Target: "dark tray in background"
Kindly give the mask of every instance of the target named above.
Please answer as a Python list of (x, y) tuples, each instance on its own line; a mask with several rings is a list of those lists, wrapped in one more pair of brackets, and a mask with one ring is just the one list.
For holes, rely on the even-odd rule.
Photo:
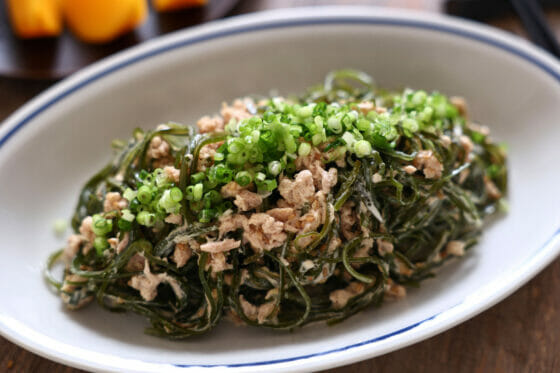
[(19, 78), (38, 79), (58, 79), (64, 77), (97, 60), (151, 38), (186, 27), (196, 25), (222, 17), (229, 13), (239, 0), (209, 0), (205, 7), (188, 9), (171, 13), (158, 13), (151, 9), (148, 18), (142, 26), (110, 43), (101, 45), (87, 44), (82, 42), (74, 37), (67, 28), (58, 38), (48, 38), (25, 40), (17, 38), (12, 32), (5, 5), (5, 1), (0, 0), (0, 75)]
[[(514, 10), (511, 4), (510, 0), (445, 0), (444, 5), (444, 9), (446, 13), (467, 18), (470, 18), (481, 21), (488, 21), (498, 17), (502, 17), (506, 15), (514, 14)], [(537, 0), (543, 8), (551, 8), (556, 9), (560, 8), (560, 0)], [(536, 1), (534, 0), (525, 0), (528, 1)]]

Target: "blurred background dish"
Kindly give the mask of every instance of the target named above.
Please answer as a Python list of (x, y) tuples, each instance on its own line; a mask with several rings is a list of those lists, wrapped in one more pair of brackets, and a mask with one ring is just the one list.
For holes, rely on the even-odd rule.
[(223, 17), (230, 12), (239, 0), (209, 0), (206, 5), (199, 7), (186, 8), (175, 12), (156, 12), (149, 1), (150, 11), (145, 22), (135, 30), (129, 32), (106, 44), (96, 44), (86, 43), (80, 40), (66, 28), (59, 37), (31, 39), (21, 39), (14, 34), (9, 19), (7, 3), (3, 0), (0, 3), (0, 75), (20, 78), (43, 79), (58, 79), (66, 76), (89, 64), (109, 55), (147, 40), (151, 38), (183, 28), (199, 24)]

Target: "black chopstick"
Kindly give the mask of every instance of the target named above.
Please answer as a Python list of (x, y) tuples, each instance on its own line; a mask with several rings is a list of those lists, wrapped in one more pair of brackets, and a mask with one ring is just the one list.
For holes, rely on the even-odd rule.
[(543, 31), (543, 35), (556, 52), (560, 51), (560, 46), (553, 30), (551, 29), (542, 9), (542, 8), (536, 0), (526, 0), (526, 4), (528, 8), (540, 26)]
[(560, 46), (544, 15), (542, 9), (536, 0), (510, 0), (511, 3), (516, 12), (519, 16), (530, 37), (535, 43), (548, 51), (557, 57), (560, 57)]

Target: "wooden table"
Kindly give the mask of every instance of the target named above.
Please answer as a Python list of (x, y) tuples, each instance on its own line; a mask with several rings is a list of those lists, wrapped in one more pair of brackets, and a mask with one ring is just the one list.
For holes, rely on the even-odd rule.
[[(435, 373), (440, 372), (560, 372), (560, 259), (554, 262), (534, 279), (511, 296), (484, 313), (442, 334), (407, 348), (373, 359), (328, 371), (329, 373), (356, 372), (392, 373), (397, 372)], [(327, 4), (369, 4), (426, 10), (433, 12), (439, 12), (441, 1), (437, 0), (288, 0), (245, 0), (234, 11), (234, 15), (260, 10), (284, 7)], [(80, 371), (44, 359), (17, 346), (0, 337), (0, 372), (76, 372)], [(29, 81), (0, 78), (0, 119), (3, 119), (19, 106), (52, 84), (51, 82)], [(514, 16), (496, 21), (495, 25), (523, 35), (522, 29)], [(550, 13), (549, 16), (555, 29), (560, 32), (560, 13)]]

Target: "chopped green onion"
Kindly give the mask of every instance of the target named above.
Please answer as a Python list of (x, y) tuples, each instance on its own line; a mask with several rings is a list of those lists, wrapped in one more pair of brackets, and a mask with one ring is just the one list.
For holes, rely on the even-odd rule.
[(402, 125), (403, 128), (406, 135), (410, 137), (413, 133), (417, 132), (419, 128), (419, 124), (418, 123), (415, 119), (411, 118), (407, 118), (403, 120)]
[(233, 138), (228, 141), (228, 145), (227, 148), (230, 153), (237, 153), (244, 149), (245, 146), (242, 140), (238, 138)]
[(158, 202), (158, 205), (165, 210), (172, 209), (176, 204), (176, 202), (172, 200), (169, 190), (165, 190), (161, 196)]
[(501, 198), (498, 202), (498, 210), (503, 213), (506, 213), (510, 211), (510, 206), (508, 202), (508, 201), (503, 198)]
[(67, 220), (65, 219), (58, 219), (54, 221), (53, 226), (54, 231), (56, 236), (63, 236), (67, 228), (68, 224)]
[(281, 162), (277, 161), (273, 161), (268, 164), (268, 171), (272, 176), (276, 176), (279, 175), (282, 170), (282, 166)]
[(207, 180), (203, 182), (204, 189), (205, 189), (209, 190), (214, 188), (220, 184), (220, 182), (214, 179), (210, 180)]
[(328, 119), (327, 124), (327, 126), (329, 130), (336, 134), (340, 134), (343, 130), (342, 124), (340, 119), (336, 116), (332, 116)]
[(198, 220), (203, 223), (208, 223), (212, 221), (216, 215), (216, 210), (212, 209), (205, 209), (201, 210), (198, 216)]
[(204, 172), (199, 172), (192, 175), (191, 176), (191, 182), (192, 184), (196, 184), (201, 182), (204, 181), (204, 180), (206, 176)]
[(365, 119), (359, 119), (356, 124), (356, 127), (361, 131), (367, 131), (372, 129), (372, 124), (369, 120)]
[(212, 172), (213, 170), (213, 175), (216, 180), (221, 183), (225, 184), (229, 182), (233, 179), (233, 170), (228, 167), (224, 165), (220, 164), (221, 165), (214, 166)]
[(373, 111), (368, 112), (366, 116), (367, 119), (371, 121), (373, 121), (380, 115), (375, 110), (371, 110)]
[(303, 106), (296, 110), (296, 115), (300, 117), (301, 118), (307, 118), (312, 116), (313, 112), (313, 106), (311, 105), (305, 105), (307, 106)]
[(131, 201), (137, 196), (137, 192), (131, 189), (132, 188), (128, 188), (124, 191), (123, 196), (124, 198), (130, 202)]
[(320, 133), (316, 133), (318, 134), (313, 135), (312, 140), (313, 145), (316, 146), (322, 143), (323, 141), (323, 135)]
[(287, 134), (284, 137), (284, 142), (286, 150), (286, 153), (295, 153), (297, 150), (297, 145), (294, 139), (291, 135)]
[(311, 146), (309, 143), (303, 142), (299, 145), (298, 154), (298, 155), (304, 157), (310, 154), (311, 150)]
[(152, 227), (155, 223), (156, 218), (155, 214), (145, 211), (140, 211), (137, 216), (137, 220), (138, 224), (148, 227)]
[(422, 105), (425, 101), (427, 97), (427, 95), (425, 91), (419, 90), (412, 96), (412, 104), (417, 107), (417, 106)]
[(149, 174), (146, 170), (141, 170), (139, 174), (139, 178), (144, 181)]
[(345, 142), (348, 150), (352, 150), (353, 147), (356, 140), (353, 134), (349, 132), (345, 132), (342, 136), (342, 138)]
[(430, 121), (432, 119), (434, 111), (431, 107), (425, 107), (422, 112), (421, 111), (418, 115), (419, 120), (423, 121), (424, 122)]
[(129, 209), (132, 211), (136, 211), (140, 206), (141, 205), (137, 198), (134, 198), (129, 204)]
[(295, 163), (296, 162), (288, 162), (285, 169), (286, 173), (291, 174), (295, 173), (297, 169)]
[(120, 219), (119, 219), (117, 223), (119, 230), (124, 231), (130, 231), (132, 228), (132, 222), (122, 218)]
[(170, 191), (170, 197), (173, 202), (180, 202), (183, 198), (183, 194), (181, 190), (177, 187), (173, 187)]
[(252, 177), (250, 173), (246, 171), (241, 171), (237, 173), (235, 177), (235, 181), (238, 182), (236, 183), (243, 187), (249, 185), (252, 181)]
[(189, 201), (193, 201), (194, 197), (194, 185), (189, 185), (186, 189), (186, 199)]
[(102, 255), (104, 250), (109, 246), (106, 238), (102, 237), (96, 237), (94, 240), (93, 245), (96, 250), (97, 255), (100, 256)]
[(129, 209), (123, 209), (121, 212), (121, 218), (127, 221), (131, 222), (135, 219), (135, 215), (133, 215)]
[(171, 182), (170, 181), (167, 175), (164, 171), (164, 170), (160, 168), (153, 170), (153, 174), (155, 175), (155, 182), (157, 186), (157, 187), (161, 188), (169, 184)]
[(479, 144), (483, 144), (486, 138), (486, 135), (476, 131), (472, 131), (470, 135), (471, 138), (473, 142)]
[(267, 192), (271, 192), (278, 187), (278, 182), (277, 184), (276, 179), (273, 179), (269, 180), (265, 180), (257, 183), (257, 186), (259, 190), (262, 190)]
[(203, 184), (201, 183), (197, 183), (199, 184), (194, 185), (193, 190), (193, 200), (195, 201), (199, 201), (202, 199), (203, 191)]
[(148, 186), (144, 185), (138, 189), (137, 198), (142, 204), (148, 204), (151, 202), (152, 198), (152, 193), (151, 189)]
[(228, 154), (227, 158), (227, 162), (233, 165), (239, 166), (244, 164), (247, 162), (248, 158), (248, 153), (246, 152), (241, 152), (237, 153), (232, 153)]
[(361, 158), (370, 155), (372, 151), (372, 147), (370, 143), (366, 140), (361, 140), (354, 143), (354, 151), (357, 157)]
[(255, 144), (256, 143), (259, 141), (260, 135), (260, 131), (258, 130), (253, 130), (251, 133), (252, 140)]
[(215, 190), (212, 190), (204, 194), (204, 200), (209, 202), (212, 204), (214, 204), (222, 201), (222, 198), (219, 192)]
[(96, 236), (103, 236), (112, 231), (113, 227), (112, 220), (103, 218), (100, 214), (96, 214), (92, 216), (92, 230)]

